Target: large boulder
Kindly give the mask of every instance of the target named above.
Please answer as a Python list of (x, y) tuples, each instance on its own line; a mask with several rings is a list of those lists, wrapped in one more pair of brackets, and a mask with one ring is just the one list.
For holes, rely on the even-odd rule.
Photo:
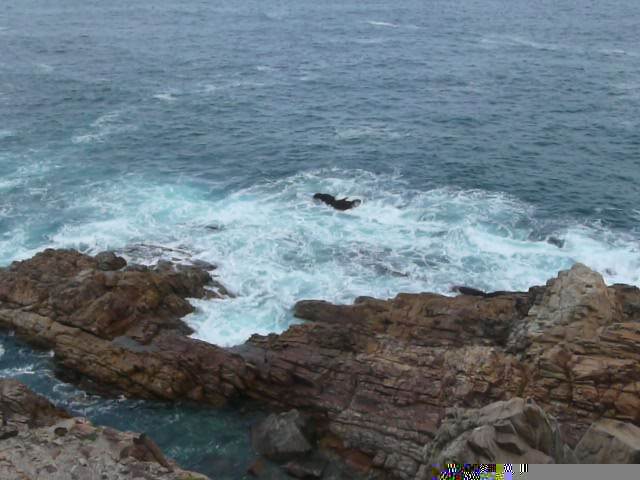
[(557, 278), (549, 280), (542, 294), (537, 297), (528, 312), (527, 319), (513, 328), (510, 342), (525, 347), (535, 340), (539, 343), (555, 343), (577, 337), (592, 336), (596, 335), (598, 328), (611, 323), (613, 319), (622, 317), (622, 313), (614, 291), (608, 289), (601, 275), (578, 262), (571, 269), (559, 272)]
[(480, 409), (454, 410), (450, 412), (441, 425), (432, 444), (427, 464), (465, 463), (564, 463), (573, 461), (573, 457), (562, 442), (556, 421), (545, 413), (534, 401), (514, 398), (508, 401), (495, 402)]
[(640, 464), (640, 428), (630, 423), (609, 419), (601, 419), (593, 424), (587, 431), (576, 447), (575, 452), (580, 463), (609, 464)]
[(252, 446), (257, 453), (274, 460), (283, 460), (308, 453), (312, 450), (310, 435), (309, 420), (302, 415), (297, 409), (285, 413), (277, 414), (272, 414), (252, 428), (251, 436)]
[(98, 254), (94, 257), (97, 264), (98, 270), (108, 271), (112, 271), (119, 270), (127, 265), (127, 263), (125, 259), (116, 255), (114, 252), (109, 251), (105, 251)]

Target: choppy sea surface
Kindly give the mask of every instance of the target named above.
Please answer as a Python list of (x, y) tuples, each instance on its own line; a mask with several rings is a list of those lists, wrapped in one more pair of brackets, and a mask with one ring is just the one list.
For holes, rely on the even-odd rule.
[[(640, 1), (492, 0), (323, 1), (121, 0), (25, 0), (0, 3), (0, 266), (48, 247), (72, 247), (91, 253), (114, 248), (135, 261), (153, 262), (160, 256), (190, 256), (218, 264), (220, 278), (238, 297), (221, 301), (196, 301), (197, 311), (187, 319), (199, 338), (222, 345), (240, 344), (252, 333), (280, 332), (293, 321), (290, 310), (295, 301), (311, 297), (346, 303), (361, 295), (388, 297), (402, 291), (447, 291), (453, 283), (487, 289), (527, 289), (579, 260), (601, 272), (608, 282), (640, 283)], [(135, 416), (136, 408), (155, 409), (149, 405), (96, 400), (87, 414), (104, 424)], [(314, 203), (310, 196), (319, 191), (364, 199), (361, 207), (343, 214)], [(177, 434), (182, 463), (196, 465), (197, 443)], [(42, 380), (40, 389), (54, 399), (73, 398), (74, 389)], [(6, 358), (2, 373), (25, 367), (28, 355)], [(188, 422), (193, 412), (161, 406), (174, 414)], [(198, 437), (209, 429), (194, 421), (189, 428)], [(565, 241), (561, 248), (547, 241), (551, 236)], [(5, 350), (17, 347), (6, 337)]]

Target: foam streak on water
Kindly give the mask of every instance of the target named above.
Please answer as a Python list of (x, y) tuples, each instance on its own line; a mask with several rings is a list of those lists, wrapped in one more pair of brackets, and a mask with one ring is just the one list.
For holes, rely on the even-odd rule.
[[(360, 294), (386, 298), (401, 292), (433, 291), (447, 294), (454, 283), (490, 290), (521, 290), (543, 282), (579, 260), (603, 273), (607, 281), (640, 284), (640, 252), (637, 238), (600, 227), (572, 222), (550, 224), (537, 218), (535, 208), (505, 194), (449, 188), (420, 191), (411, 189), (400, 176), (377, 175), (361, 170), (332, 169), (307, 172), (218, 195), (190, 185), (150, 185), (134, 180), (94, 190), (92, 197), (79, 199), (70, 208), (85, 208), (95, 214), (81, 223), (68, 222), (49, 237), (52, 246), (77, 248), (94, 253), (107, 248), (118, 248), (137, 261), (153, 262), (159, 257), (182, 258), (190, 255), (219, 265), (218, 276), (238, 297), (220, 301), (194, 301), (198, 310), (188, 318), (199, 338), (224, 346), (241, 343), (254, 333), (280, 332), (293, 322), (290, 311), (297, 300), (313, 298), (349, 303)], [(320, 190), (364, 199), (362, 206), (349, 212), (339, 212), (313, 202), (312, 195)], [(172, 250), (126, 248), (137, 243), (167, 247)], [(551, 235), (566, 240), (563, 249), (545, 241)], [(33, 251), (24, 251), (22, 256), (32, 255)]]

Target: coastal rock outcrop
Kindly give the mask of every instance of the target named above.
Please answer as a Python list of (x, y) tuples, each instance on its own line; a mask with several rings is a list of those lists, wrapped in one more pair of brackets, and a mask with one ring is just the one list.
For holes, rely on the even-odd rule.
[(18, 335), (33, 343), (54, 350), (56, 362), (72, 371), (94, 380), (102, 385), (140, 397), (171, 399), (185, 398), (219, 405), (236, 392), (236, 372), (244, 370), (244, 361), (218, 348), (187, 337), (192, 331), (180, 318), (194, 310), (186, 298), (216, 297), (217, 283), (204, 268), (191, 265), (176, 265), (162, 261), (153, 267), (135, 265), (123, 266), (119, 258), (100, 254), (96, 258), (69, 250), (47, 250), (26, 261), (14, 263), (0, 273), (0, 325), (15, 330)]
[(427, 464), (438, 465), (450, 463), (574, 463), (574, 453), (561, 441), (557, 422), (532, 401), (516, 397), (506, 401), (495, 402), (480, 409), (459, 410), (455, 409), (448, 412), (439, 429), (432, 444)]
[(83, 480), (88, 479), (116, 480), (144, 478), (150, 480), (207, 480), (205, 476), (180, 469), (175, 463), (165, 458), (153, 441), (144, 436), (103, 427), (98, 427), (81, 418), (73, 418), (30, 390), (25, 385), (11, 379), (0, 379), (0, 406), (3, 416), (2, 432), (11, 430), (14, 434), (0, 437), (0, 478), (11, 479)]
[(576, 447), (576, 457), (582, 463), (613, 464), (640, 464), (640, 428), (630, 423), (609, 419), (602, 419), (593, 424), (587, 431)]
[[(561, 440), (573, 449), (594, 421), (605, 418), (640, 425), (640, 289), (624, 285), (607, 286), (600, 275), (579, 263), (541, 287), (533, 287), (527, 292), (498, 292), (476, 295), (400, 294), (389, 300), (360, 297), (351, 305), (335, 305), (322, 301), (299, 301), (293, 313), (308, 322), (292, 326), (280, 335), (255, 335), (243, 345), (228, 350), (187, 337), (191, 330), (179, 317), (193, 310), (185, 298), (207, 296), (213, 278), (203, 268), (162, 263), (152, 268), (129, 266), (104, 272), (94, 258), (71, 251), (47, 251), (0, 271), (0, 323), (30, 341), (53, 349), (57, 361), (64, 367), (129, 394), (146, 398), (189, 399), (217, 405), (238, 397), (258, 399), (284, 411), (294, 408), (315, 418), (320, 446), (336, 452), (358, 470), (403, 479), (421, 478), (448, 408), (477, 409), (519, 397), (532, 399), (542, 410), (556, 419)], [(566, 461), (555, 449), (539, 450), (537, 444), (526, 444), (555, 461)]]

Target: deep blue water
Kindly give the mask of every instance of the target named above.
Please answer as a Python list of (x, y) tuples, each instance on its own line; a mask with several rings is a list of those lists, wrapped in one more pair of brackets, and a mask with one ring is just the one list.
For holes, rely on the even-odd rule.
[[(220, 277), (239, 297), (221, 302), (197, 302), (198, 311), (188, 319), (200, 338), (225, 345), (240, 343), (254, 332), (281, 331), (292, 321), (289, 310), (294, 301), (309, 297), (348, 302), (358, 295), (390, 296), (400, 291), (446, 291), (453, 282), (489, 289), (525, 289), (579, 260), (603, 273), (607, 281), (640, 282), (640, 2), (580, 0), (488, 0), (328, 1), (114, 0), (4, 1), (0, 2), (0, 266), (49, 246), (75, 247), (90, 252), (114, 247), (137, 261), (152, 262), (167, 251), (130, 249), (139, 242), (177, 249), (220, 265)], [(364, 205), (348, 213), (335, 213), (309, 200), (315, 191), (362, 197)], [(561, 249), (545, 241), (551, 235), (566, 241)]]

